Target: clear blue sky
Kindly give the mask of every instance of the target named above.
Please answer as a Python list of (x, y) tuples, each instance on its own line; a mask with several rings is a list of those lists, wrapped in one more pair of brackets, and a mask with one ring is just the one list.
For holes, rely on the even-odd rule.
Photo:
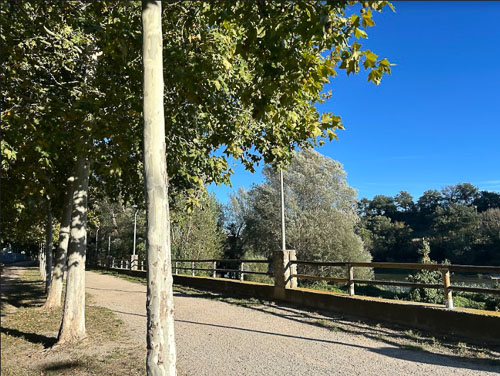
[[(348, 175), (348, 183), (358, 190), (358, 197), (372, 198), (376, 194), (396, 195), (401, 189), (410, 192), (416, 200), (426, 189), (439, 189), (446, 185), (469, 182), (485, 190), (500, 191), (500, 25), (500, 2), (396, 2), (396, 14), (388, 10), (374, 16), (376, 26), (369, 29), (369, 40), (361, 40), (364, 46), (395, 63), (391, 76), (386, 76), (379, 87), (367, 82), (366, 74), (347, 77), (343, 71), (325, 88), (333, 90), (333, 99), (320, 107), (320, 111), (331, 111), (342, 117), (346, 130), (339, 132), (339, 139), (316, 149), (321, 153), (342, 163)], [(226, 202), (229, 192), (243, 186), (248, 190), (253, 184), (262, 182), (261, 168), (253, 175), (236, 164), (232, 187), (209, 187), (210, 192), (215, 192), (220, 201)]]

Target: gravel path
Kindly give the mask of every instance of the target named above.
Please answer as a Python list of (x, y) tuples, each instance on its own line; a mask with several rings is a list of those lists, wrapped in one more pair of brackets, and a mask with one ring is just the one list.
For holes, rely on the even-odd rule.
[[(499, 375), (500, 367), (478, 364), (464, 361), (457, 357), (432, 354), (426, 352), (403, 349), (381, 340), (339, 331), (334, 331), (311, 324), (316, 318), (309, 312), (286, 307), (258, 305), (248, 308), (220, 301), (193, 296), (189, 294), (175, 293), (176, 337), (179, 367), (189, 375), (375, 375)], [(93, 297), (94, 304), (111, 309), (124, 321), (132, 337), (145, 345), (146, 320), (145, 313), (145, 286), (110, 276), (87, 271), (86, 278), (87, 290)]]

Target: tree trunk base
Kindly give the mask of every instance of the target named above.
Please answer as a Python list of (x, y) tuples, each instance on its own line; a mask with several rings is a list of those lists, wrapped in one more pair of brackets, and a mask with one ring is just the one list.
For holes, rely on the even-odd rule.
[(66, 331), (62, 334), (60, 334), (58, 339), (56, 345), (70, 344), (72, 343), (79, 342), (87, 338), (86, 332), (82, 333), (81, 333), (74, 331)]

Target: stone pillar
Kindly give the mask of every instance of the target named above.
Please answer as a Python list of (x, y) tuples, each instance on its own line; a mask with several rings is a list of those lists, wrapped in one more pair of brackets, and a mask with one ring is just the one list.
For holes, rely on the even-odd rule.
[(287, 250), (285, 251), (275, 251), (273, 259), (274, 281), (275, 279), (274, 288), (274, 292), (275, 298), (280, 299), (284, 299), (285, 295), (285, 290), (291, 288), (297, 288), (297, 280), (295, 277), (291, 277), (292, 274), (296, 274), (296, 264), (291, 265), (290, 261), (296, 260), (296, 250)]
[(138, 255), (131, 255), (131, 259), (130, 264), (131, 268), (129, 269), (134, 270), (138, 270), (138, 261), (139, 263)]

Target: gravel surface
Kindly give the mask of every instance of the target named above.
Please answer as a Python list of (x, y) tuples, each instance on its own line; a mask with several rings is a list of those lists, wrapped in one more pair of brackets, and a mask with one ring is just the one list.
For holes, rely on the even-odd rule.
[[(312, 313), (288, 307), (257, 304), (249, 308), (183, 293), (175, 293), (176, 337), (179, 368), (189, 375), (375, 375), (500, 375), (500, 367), (481, 364), (465, 361), (456, 356), (431, 354), (423, 351), (404, 349), (376, 339), (312, 325), (319, 317)], [(114, 277), (86, 271), (87, 292), (92, 295), (94, 304), (111, 309), (125, 322), (133, 339), (145, 345), (146, 320), (145, 313), (145, 286)]]

